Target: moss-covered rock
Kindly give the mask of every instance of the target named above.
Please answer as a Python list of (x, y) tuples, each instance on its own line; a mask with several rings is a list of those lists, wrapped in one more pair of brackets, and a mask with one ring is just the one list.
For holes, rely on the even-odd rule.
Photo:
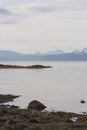
[(45, 109), (47, 107), (38, 101), (36, 100), (34, 100), (30, 102), (28, 106), (28, 109), (40, 111)]

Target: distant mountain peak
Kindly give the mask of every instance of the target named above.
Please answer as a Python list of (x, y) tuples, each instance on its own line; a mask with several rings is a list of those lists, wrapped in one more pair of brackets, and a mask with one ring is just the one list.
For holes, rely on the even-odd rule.
[(75, 50), (71, 53), (78, 54), (86, 54), (87, 52), (87, 48), (84, 48), (80, 50)]
[(50, 51), (47, 53), (53, 55), (56, 54), (63, 54), (63, 51), (61, 50), (52, 50), (54, 51)]
[(83, 48), (83, 50), (81, 50), (81, 53), (84, 53), (82, 54), (87, 53), (87, 48)]
[(75, 50), (71, 52), (64, 52), (61, 50), (56, 50), (50, 51), (46, 53), (42, 53), (38, 52), (33, 54), (24, 54), (13, 51), (7, 50), (0, 50), (0, 60), (19, 60), (17, 61), (21, 60), (25, 61), (23, 60), (29, 61), (27, 60), (35, 61), (33, 60), (44, 61), (87, 61), (87, 48), (85, 48), (81, 50)]
[(0, 53), (6, 53), (11, 54), (9, 53), (13, 54), (12, 53), (16, 54), (20, 54), (18, 52), (10, 50), (0, 50)]

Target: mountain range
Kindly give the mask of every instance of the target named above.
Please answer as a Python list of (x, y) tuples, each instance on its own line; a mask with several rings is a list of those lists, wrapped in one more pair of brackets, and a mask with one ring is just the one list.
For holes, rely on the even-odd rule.
[(40, 53), (40, 52), (32, 54), (27, 54), (19, 53), (14, 51), (8, 50), (0, 50), (0, 60), (21, 60), (19, 61), (23, 60), (28, 61), (26, 60), (34, 61), (32, 60), (43, 61), (87, 61), (87, 48), (85, 48), (81, 50), (75, 50), (71, 52), (65, 52), (61, 50), (56, 50), (50, 51), (46, 53)]

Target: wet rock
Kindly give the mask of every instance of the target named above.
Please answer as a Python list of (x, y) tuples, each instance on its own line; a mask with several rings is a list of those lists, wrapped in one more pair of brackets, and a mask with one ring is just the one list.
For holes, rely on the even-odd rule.
[(69, 123), (74, 123), (73, 120), (69, 119), (65, 119), (67, 120), (64, 122)]
[(39, 121), (35, 119), (30, 119), (29, 122), (32, 123), (39, 123)]
[(1, 130), (24, 130), (27, 126), (21, 123), (17, 124), (9, 124), (5, 126), (3, 126)]
[(47, 107), (38, 101), (36, 100), (34, 100), (30, 102), (28, 106), (28, 110), (29, 109), (40, 111), (45, 109)]
[(8, 119), (6, 123), (9, 124), (16, 124), (16, 121), (15, 121), (11, 119), (9, 119), (9, 121)]
[(11, 105), (10, 108), (13, 109), (19, 109), (19, 107), (14, 105)]
[(10, 101), (14, 101), (12, 100), (19, 97), (20, 96), (15, 96), (10, 94), (6, 95), (4, 95), (0, 94), (0, 103), (5, 103)]
[(80, 116), (79, 118), (78, 116), (77, 122), (87, 122), (87, 116)]
[(22, 117), (20, 118), (29, 119), (29, 115), (25, 114), (21, 114), (20, 116)]
[(8, 124), (4, 126), (3, 126), (1, 130), (24, 130), (27, 126), (21, 123), (17, 124)]
[(0, 118), (0, 123), (4, 123), (8, 120), (5, 119)]
[(85, 104), (87, 102), (83, 100), (80, 101), (81, 104)]
[(8, 126), (3, 126), (2, 125), (1, 130), (10, 130)]
[(0, 116), (3, 116), (4, 114), (1, 110), (0, 112)]
[(15, 128), (15, 130), (24, 130), (27, 126), (21, 123), (13, 125), (13, 128)]

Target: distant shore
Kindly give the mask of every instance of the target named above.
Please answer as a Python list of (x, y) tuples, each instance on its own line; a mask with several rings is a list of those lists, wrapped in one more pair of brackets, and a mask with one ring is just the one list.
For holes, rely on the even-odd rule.
[[(1, 103), (3, 103), (11, 101), (20, 96), (9, 95), (11, 94), (6, 95), (2, 95), (1, 93), (0, 98), (0, 104), (1, 102), (0, 109), (0, 130), (87, 130), (87, 115), (78, 114), (67, 112), (69, 113), (63, 112), (51, 112), (43, 111), (45, 112), (40, 111), (36, 111), (28, 108), (28, 107), (25, 109), (21, 109), (17, 106), (11, 105), (5, 105)], [(34, 103), (33, 105), (35, 105)]]
[(0, 69), (24, 69), (22, 68), (27, 69), (38, 69), (51, 68), (51, 66), (38, 65), (25, 66), (15, 65), (8, 65), (0, 64)]

